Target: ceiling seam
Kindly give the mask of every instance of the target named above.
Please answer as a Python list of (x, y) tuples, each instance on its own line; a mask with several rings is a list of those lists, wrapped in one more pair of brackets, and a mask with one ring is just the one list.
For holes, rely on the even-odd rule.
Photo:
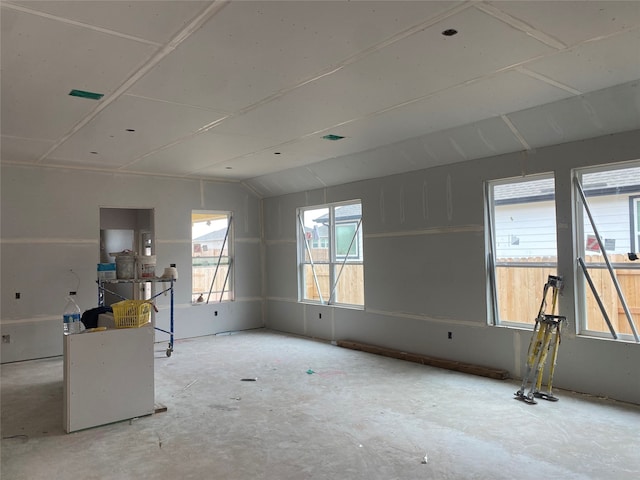
[(547, 84), (561, 89), (575, 95), (581, 95), (584, 93), (579, 90), (567, 85), (552, 79), (546, 76), (521, 66), (514, 69), (520, 73), (541, 81)]
[[(128, 89), (144, 75), (175, 49), (178, 45), (192, 34), (214, 15), (218, 13), (229, 1), (226, 0), (218, 2), (216, 1), (211, 4), (197, 16), (181, 31), (175, 35), (173, 39), (160, 49), (110, 95), (66, 133), (49, 149), (36, 162), (41, 163), (64, 142), (92, 120), (103, 110), (120, 97)], [(180, 39), (179, 43), (176, 39)]]
[(562, 50), (568, 47), (567, 45), (561, 41), (546, 33), (537, 29), (523, 21), (506, 13), (493, 5), (484, 3), (476, 3), (474, 7), (512, 27), (525, 33), (531, 37), (557, 50)]
[[(466, 2), (435, 16), (420, 24), (406, 29), (375, 45), (357, 53), (340, 62), (338, 66), (299, 83), (293, 86), (282, 89), (277, 92), (210, 124), (204, 126), (192, 133), (188, 134), (148, 152), (125, 165), (120, 166), (117, 170), (122, 170), (157, 152), (167, 149), (191, 139), (216, 127), (228, 119), (240, 116), (275, 100), (303, 86), (339, 71), (346, 66), (361, 60), (367, 56), (429, 27), (473, 6), (478, 6), (474, 1)], [(471, 84), (496, 74), (496, 71), (492, 73), (471, 79), (452, 87), (448, 87), (415, 99), (380, 110), (364, 116), (342, 122), (327, 128), (300, 136), (297, 140), (302, 140), (344, 125), (367, 118), (373, 117), (401, 107), (425, 100), (443, 92)], [(231, 161), (283, 145), (282, 143), (257, 150), (248, 154), (241, 155), (224, 161)], [(191, 175), (224, 162), (222, 161), (209, 164), (185, 174)], [(534, 59), (528, 59), (520, 63), (526, 63)], [(284, 144), (295, 143), (295, 140), (286, 142)], [(513, 64), (505, 69), (514, 69)]]
[(188, 177), (183, 175), (171, 174), (156, 172), (152, 173), (139, 171), (122, 171), (98, 167), (51, 164), (40, 164), (33, 162), (25, 162), (6, 160), (1, 160), (0, 165), (24, 167), (63, 169), (78, 171), (82, 171), (107, 174), (112, 175), (127, 175), (151, 177), (170, 178), (181, 180), (190, 180), (194, 181), (203, 180), (212, 182), (216, 182), (228, 184), (240, 184), (241, 180), (216, 177)]
[(128, 97), (139, 98), (145, 100), (177, 106), (181, 106), (210, 112), (220, 115), (230, 116), (232, 112), (214, 109), (204, 106), (178, 102), (174, 101), (161, 99), (132, 93), (124, 93), (123, 96)]
[(339, 71), (346, 66), (356, 62), (367, 56), (429, 27), (472, 6), (474, 2), (465, 2), (416, 26), (411, 27), (400, 32), (381, 42), (354, 54), (339, 62), (337, 65), (304, 80), (294, 85), (282, 89), (252, 104), (238, 110), (231, 115), (233, 116), (239, 116), (270, 102), (308, 84), (330, 75)]
[(323, 186), (318, 188), (325, 188), (328, 186), (320, 176), (315, 172), (311, 169), (311, 165), (304, 165), (304, 168)]
[[(182, 143), (188, 140), (208, 131), (221, 123), (231, 116), (225, 116), (205, 125), (194, 132), (182, 136), (168, 143), (147, 152), (134, 159), (128, 163), (120, 166), (117, 170), (121, 170), (127, 167), (129, 167), (137, 163), (141, 160), (147, 157), (174, 146)], [(187, 176), (191, 174), (190, 171), (183, 176)]]
[(57, 16), (46, 12), (31, 9), (18, 5), (3, 2), (1, 6), (8, 9), (60, 22), (66, 24), (75, 26), (121, 38), (130, 40), (149, 45), (158, 47), (163, 46), (161, 42), (154, 41), (105, 28), (66, 18)]
[(525, 149), (526, 150), (531, 150), (531, 147), (517, 128), (508, 117), (508, 116), (503, 114), (499, 116), (505, 123), (514, 135)]

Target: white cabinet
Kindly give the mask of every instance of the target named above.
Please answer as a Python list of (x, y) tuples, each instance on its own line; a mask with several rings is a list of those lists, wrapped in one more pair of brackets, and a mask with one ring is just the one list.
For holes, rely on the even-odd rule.
[(64, 354), (63, 425), (66, 433), (154, 413), (154, 328), (150, 325), (139, 328), (114, 329), (98, 332), (84, 333), (64, 336)]

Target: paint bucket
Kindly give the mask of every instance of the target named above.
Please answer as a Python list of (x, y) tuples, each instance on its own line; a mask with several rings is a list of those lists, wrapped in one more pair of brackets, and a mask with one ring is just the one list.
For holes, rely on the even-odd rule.
[(138, 278), (155, 278), (156, 256), (154, 255), (138, 255), (137, 258), (137, 264)]
[(127, 254), (115, 254), (116, 264), (116, 275), (117, 279), (133, 279), (135, 274), (135, 257), (133, 253)]

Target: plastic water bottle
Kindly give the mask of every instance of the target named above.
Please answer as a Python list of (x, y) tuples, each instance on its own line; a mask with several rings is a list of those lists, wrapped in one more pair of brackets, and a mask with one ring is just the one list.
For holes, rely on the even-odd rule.
[(68, 300), (63, 315), (63, 326), (65, 335), (73, 334), (81, 332), (81, 311), (74, 299), (76, 292), (69, 292)]

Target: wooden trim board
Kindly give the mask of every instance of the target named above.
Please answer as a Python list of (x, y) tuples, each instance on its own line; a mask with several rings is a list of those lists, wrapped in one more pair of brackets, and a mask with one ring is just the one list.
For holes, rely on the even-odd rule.
[(500, 380), (504, 380), (509, 378), (509, 374), (506, 370), (489, 367), (479, 366), (462, 362), (431, 357), (419, 354), (403, 352), (396, 350), (386, 348), (357, 342), (340, 340), (335, 343), (341, 347), (381, 355), (388, 357), (441, 368), (487, 377)]

